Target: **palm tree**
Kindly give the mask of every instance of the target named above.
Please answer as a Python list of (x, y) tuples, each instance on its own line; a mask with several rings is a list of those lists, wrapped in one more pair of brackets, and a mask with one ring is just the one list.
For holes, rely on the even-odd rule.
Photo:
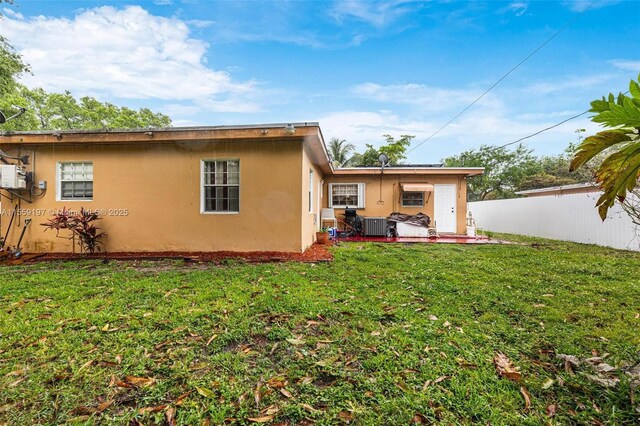
[(346, 140), (335, 137), (330, 140), (329, 145), (329, 151), (334, 167), (344, 167), (348, 165), (352, 157), (351, 154), (355, 149), (355, 145), (348, 143)]

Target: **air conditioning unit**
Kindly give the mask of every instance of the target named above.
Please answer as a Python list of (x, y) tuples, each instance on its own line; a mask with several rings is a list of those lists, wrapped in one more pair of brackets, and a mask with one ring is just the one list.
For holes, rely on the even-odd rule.
[(0, 188), (7, 189), (26, 189), (26, 172), (24, 168), (20, 166), (14, 165), (0, 165)]
[(387, 236), (387, 219), (383, 217), (363, 217), (364, 225), (364, 236)]

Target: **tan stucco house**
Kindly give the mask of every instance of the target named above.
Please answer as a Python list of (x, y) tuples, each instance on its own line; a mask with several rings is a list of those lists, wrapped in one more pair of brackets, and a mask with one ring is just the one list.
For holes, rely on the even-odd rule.
[[(9, 245), (17, 240), (27, 218), (32, 218), (32, 225), (26, 230), (22, 245), (26, 252), (72, 252), (72, 242), (40, 227), (56, 210), (84, 208), (100, 212), (103, 218), (98, 224), (107, 234), (104, 249), (110, 252), (223, 251), (271, 251), (302, 252), (314, 242), (322, 208), (333, 207), (338, 218), (346, 206), (358, 209), (358, 215), (384, 217), (395, 211), (411, 214), (422, 212), (436, 219), (439, 233), (465, 233), (467, 176), (482, 174), (482, 168), (401, 167), (333, 169), (318, 123), (294, 123), (290, 125), (278, 124), (133, 130), (18, 132), (0, 133), (0, 153), (5, 163), (24, 166), (26, 189), (5, 181), (15, 170), (4, 169), (2, 190), (0, 236), (7, 234)], [(18, 214), (9, 230), (10, 214), (17, 207)], [(28, 164), (9, 158), (29, 156)]]

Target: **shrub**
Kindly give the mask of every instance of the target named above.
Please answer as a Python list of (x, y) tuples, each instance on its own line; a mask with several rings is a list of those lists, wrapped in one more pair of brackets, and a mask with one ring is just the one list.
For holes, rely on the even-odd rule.
[[(100, 228), (96, 227), (94, 222), (101, 219), (98, 213), (87, 210), (81, 207), (79, 211), (74, 211), (65, 208), (57, 212), (54, 216), (45, 223), (40, 224), (47, 229), (55, 229), (57, 237), (72, 239), (77, 236), (81, 247), (84, 252), (93, 253), (100, 250), (101, 240), (108, 234), (100, 232)], [(71, 230), (71, 237), (62, 237), (59, 235), (61, 230)]]

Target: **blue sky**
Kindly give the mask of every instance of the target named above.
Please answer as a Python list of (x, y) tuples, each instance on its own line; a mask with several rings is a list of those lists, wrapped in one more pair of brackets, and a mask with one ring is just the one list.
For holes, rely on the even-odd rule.
[[(382, 144), (382, 135), (415, 134), (414, 147), (423, 141), (569, 21), (578, 17), (560, 34), (475, 105), (431, 140), (410, 151), (410, 163), (438, 162), (442, 157), (485, 144), (504, 144), (586, 110), (591, 100), (607, 93), (627, 90), (628, 82), (640, 73), (640, 1), (599, 0), (581, 14), (590, 1), (501, 1), (479, 2), (455, 1), (275, 1), (271, 2), (186, 0), (124, 1), (73, 0), (69, 1), (15, 0), (15, 6), (3, 5), (0, 34), (6, 36), (32, 66), (33, 75), (23, 77), (23, 83), (53, 91), (69, 90), (76, 96), (88, 95), (122, 105), (151, 108), (171, 115), (175, 125), (209, 125), (278, 122), (319, 121), (326, 139), (339, 136), (363, 148), (365, 143)], [(576, 138), (575, 129), (598, 130), (585, 116), (527, 141), (540, 154), (557, 154)]]

